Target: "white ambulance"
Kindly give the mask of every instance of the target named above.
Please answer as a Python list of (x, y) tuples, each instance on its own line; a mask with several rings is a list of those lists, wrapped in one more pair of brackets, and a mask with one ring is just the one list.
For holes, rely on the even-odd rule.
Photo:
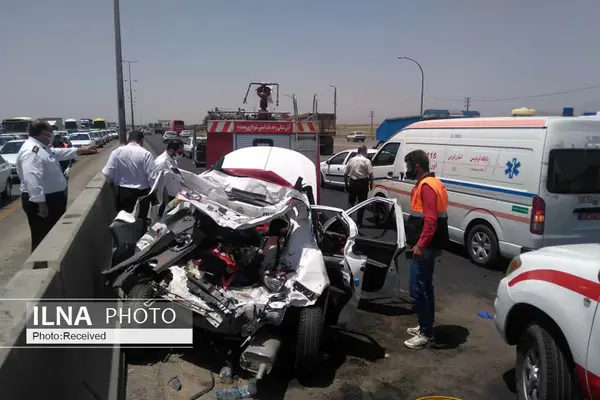
[(404, 157), (408, 152), (418, 149), (425, 151), (430, 158), (430, 170), (444, 182), (449, 194), (448, 222), (451, 241), (467, 246), (469, 257), (478, 265), (490, 265), (500, 256), (511, 258), (524, 252), (552, 245), (600, 242), (600, 119), (579, 117), (508, 117), (493, 118), (432, 120), (417, 122), (400, 131), (387, 141), (372, 159), (375, 181), (370, 196), (396, 197), (407, 214), (410, 209), (410, 195), (416, 181), (406, 181)]

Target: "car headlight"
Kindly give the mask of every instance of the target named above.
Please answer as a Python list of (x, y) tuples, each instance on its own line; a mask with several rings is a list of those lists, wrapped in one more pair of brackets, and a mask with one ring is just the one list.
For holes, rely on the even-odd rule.
[(286, 281), (286, 276), (282, 274), (278, 274), (273, 272), (266, 272), (263, 278), (263, 282), (266, 287), (272, 292), (279, 292), (284, 285)]
[(507, 276), (521, 267), (522, 263), (522, 262), (519, 256), (517, 256), (512, 259), (506, 271), (506, 274)]

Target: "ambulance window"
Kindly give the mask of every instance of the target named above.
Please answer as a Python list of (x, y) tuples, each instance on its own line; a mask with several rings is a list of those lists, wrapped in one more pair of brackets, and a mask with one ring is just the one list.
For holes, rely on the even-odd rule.
[(393, 143), (389, 143), (385, 144), (373, 159), (372, 164), (374, 166), (388, 166), (393, 165), (398, 151), (401, 143), (395, 142)]
[(568, 194), (600, 194), (600, 150), (566, 149), (550, 150), (548, 171), (547, 188), (550, 193)]
[(269, 139), (256, 139), (254, 140), (253, 141), (253, 146), (267, 146), (274, 147), (273, 140)]

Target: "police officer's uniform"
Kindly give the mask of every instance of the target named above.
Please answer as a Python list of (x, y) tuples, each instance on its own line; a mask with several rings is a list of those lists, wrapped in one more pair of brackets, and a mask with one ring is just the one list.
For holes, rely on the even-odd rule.
[[(21, 197), (23, 209), (27, 216), (31, 232), (33, 252), (52, 228), (66, 211), (67, 201), (66, 193), (67, 183), (59, 162), (75, 158), (77, 154), (76, 148), (66, 149), (51, 149), (35, 138), (30, 137), (23, 144), (17, 156), (16, 167), (20, 180)], [(46, 203), (48, 210), (48, 217), (40, 217), (38, 203)]]
[[(346, 174), (348, 179), (347, 183), (348, 197), (348, 202), (351, 207), (355, 205), (358, 200), (359, 204), (367, 199), (370, 187), (370, 177), (373, 172), (371, 160), (360, 153), (348, 161), (346, 168)], [(364, 212), (364, 208), (360, 208), (357, 213), (357, 224), (361, 225), (362, 223)]]

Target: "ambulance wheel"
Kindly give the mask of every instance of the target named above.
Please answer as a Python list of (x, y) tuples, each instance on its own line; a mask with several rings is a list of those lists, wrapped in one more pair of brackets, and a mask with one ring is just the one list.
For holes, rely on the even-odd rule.
[[(151, 285), (147, 284), (136, 284), (126, 293), (126, 300), (124, 306), (125, 310), (129, 309), (132, 316), (136, 309), (143, 307), (144, 302), (138, 299), (150, 299), (154, 297), (154, 291)], [(150, 349), (135, 348), (124, 348), (125, 352), (128, 359), (135, 360), (140, 360), (153, 354), (148, 350)], [(135, 326), (131, 326), (131, 328), (135, 328)]]
[(298, 374), (305, 375), (310, 372), (312, 367), (319, 361), (321, 354), (321, 347), (324, 323), (324, 314), (322, 308), (318, 306), (313, 306), (300, 309), (296, 345), (296, 351), (295, 368)]
[(474, 263), (480, 266), (488, 266), (497, 261), (499, 249), (497, 236), (496, 235), (492, 228), (484, 224), (478, 224), (469, 229), (466, 244), (467, 250), (470, 258)]
[(573, 400), (581, 394), (573, 373), (574, 369), (565, 343), (559, 340), (560, 334), (557, 333), (553, 335), (544, 327), (533, 323), (527, 327), (517, 346), (517, 356), (515, 372), (517, 395), (518, 400), (542, 399), (553, 400)]

